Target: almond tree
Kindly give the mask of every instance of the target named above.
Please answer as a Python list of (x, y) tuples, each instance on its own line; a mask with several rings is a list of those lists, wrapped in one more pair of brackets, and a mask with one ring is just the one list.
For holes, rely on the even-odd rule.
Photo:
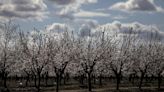
[(41, 80), (41, 76), (44, 72), (44, 69), (49, 62), (49, 59), (47, 53), (47, 49), (46, 49), (47, 47), (46, 40), (43, 34), (40, 33), (36, 31), (35, 30), (33, 35), (29, 34), (26, 36), (22, 34), (20, 34), (20, 42), (22, 46), (22, 52), (21, 50), (23, 57), (22, 55), (21, 61), (24, 63), (22, 71), (23, 70), (27, 75), (28, 77), (30, 73), (32, 76), (33, 74), (35, 81), (35, 86), (38, 90), (39, 92), (40, 90), (41, 83), (40, 85)]
[(18, 72), (21, 76), (26, 78), (26, 84), (25, 82), (27, 88), (28, 84), (28, 83), (30, 79), (30, 76), (32, 76), (31, 67), (29, 60), (29, 58), (28, 54), (29, 56), (28, 52), (29, 48), (28, 47), (28, 40), (29, 42), (28, 36), (30, 35), (23, 32), (21, 30), (18, 34), (18, 41), (16, 45), (17, 50), (17, 54), (16, 58), (17, 56), (17, 61), (18, 61), (16, 66), (14, 67), (17, 68), (18, 71), (17, 74)]
[(60, 36), (56, 38), (57, 37), (51, 38), (48, 39), (49, 44), (48, 46), (48, 50), (50, 53), (48, 54), (50, 62), (51, 62), (51, 66), (53, 69), (55, 73), (56, 79), (56, 92), (60, 91), (59, 90), (59, 84), (61, 84), (61, 82), (62, 78), (67, 66), (73, 59), (73, 52), (72, 45), (73, 47), (72, 42), (73, 40), (70, 34), (67, 31), (61, 34), (59, 34)]
[(14, 57), (14, 52), (15, 52), (13, 48), (14, 48), (15, 44), (14, 40), (16, 31), (17, 31), (17, 26), (13, 25), (10, 21), (9, 23), (3, 24), (1, 24), (0, 29), (1, 33), (0, 38), (1, 38), (0, 43), (0, 48), (1, 46), (0, 51), (0, 70), (3, 81), (4, 87), (7, 88), (7, 83), (6, 85), (8, 75), (9, 75), (12, 69), (11, 69), (14, 64), (15, 64)]
[(95, 58), (98, 56), (95, 56), (95, 48), (94, 48), (92, 43), (90, 40), (86, 47), (82, 47), (81, 50), (83, 52), (80, 53), (81, 55), (79, 60), (81, 60), (81, 65), (83, 70), (87, 75), (88, 79), (88, 83), (89, 91), (92, 91), (92, 87), (91, 82), (92, 78), (90, 77), (92, 77), (92, 73), (94, 69), (94, 67), (96, 64), (97, 59)]
[(99, 45), (100, 44), (99, 48), (96, 49), (99, 49), (99, 54), (101, 51), (101, 56), (99, 60), (98, 62), (97, 60), (97, 64), (95, 67), (96, 72), (95, 70), (96, 75), (98, 75), (99, 81), (99, 85), (102, 85), (102, 77), (105, 76), (109, 75), (110, 70), (108, 70), (110, 66), (109, 67), (109, 62), (107, 62), (112, 60), (112, 57), (114, 57), (114, 55), (116, 48), (115, 49), (116, 45), (116, 42), (114, 38), (115, 34), (114, 36), (110, 36), (104, 32), (103, 31), (101, 35), (100, 38), (101, 36), (100, 41)]
[(135, 52), (133, 53), (134, 55), (133, 59), (134, 63), (133, 61), (133, 67), (137, 73), (139, 73), (140, 80), (139, 85), (139, 89), (141, 89), (144, 77), (145, 77), (149, 70), (150, 72), (151, 70), (152, 62), (151, 53), (152, 52), (150, 52), (152, 48), (151, 44), (145, 43), (147, 44), (141, 44), (137, 47), (136, 48)]
[[(162, 57), (162, 53), (161, 55), (160, 48), (162, 51), (162, 45), (158, 44), (161, 42), (159, 40), (161, 39), (155, 35), (151, 34), (148, 40), (142, 39), (141, 40), (136, 46), (133, 50), (133, 53), (132, 58), (133, 62), (132, 66), (135, 72), (136, 71), (139, 75), (140, 79), (139, 84), (139, 89), (141, 89), (143, 83), (144, 77), (148, 75), (153, 73), (153, 71), (155, 69), (159, 69), (156, 67), (154, 67), (154, 69), (153, 68), (152, 66), (154, 66), (152, 65), (157, 66), (163, 58)], [(158, 67), (160, 67), (159, 65)], [(162, 70), (162, 67), (161, 68)]]
[(87, 38), (81, 38), (77, 40), (78, 44), (76, 44), (76, 51), (75, 49), (76, 53), (76, 62), (79, 63), (80, 67), (80, 70), (84, 72), (86, 75), (87, 76), (88, 88), (89, 91), (92, 91), (92, 82), (91, 84), (93, 74), (96, 70), (95, 69), (96, 67), (94, 66), (97, 66), (97, 62), (101, 61), (102, 57), (103, 58), (105, 48), (104, 50), (103, 45), (103, 39), (102, 41), (104, 34), (102, 37), (102, 33), (100, 37), (91, 37), (91, 36)]
[(31, 68), (33, 75), (34, 73), (35, 79), (37, 76), (38, 80), (38, 84), (37, 86), (38, 90), (40, 89), (40, 85), (41, 77), (42, 74), (44, 69), (49, 62), (48, 63), (49, 59), (46, 53), (47, 52), (46, 49), (47, 51), (46, 46), (46, 41), (43, 36), (39, 34), (36, 38), (32, 38), (33, 44), (32, 42), (31, 55), (32, 55), (31, 58), (31, 62), (32, 66)]
[(163, 42), (162, 44), (160, 40), (158, 41), (156, 41), (152, 43), (152, 48), (150, 52), (151, 53), (152, 61), (153, 65), (152, 63), (152, 68), (150, 72), (153, 74), (155, 75), (153, 76), (157, 76), (158, 80), (158, 88), (159, 90), (162, 82), (162, 74), (164, 71), (164, 61), (163, 63), (164, 58), (162, 57), (164, 57), (163, 50), (164, 52)]
[[(130, 68), (130, 66), (132, 63), (130, 59), (131, 55), (131, 50), (133, 46), (133, 42), (134, 43), (136, 38), (135, 37), (133, 34), (129, 33), (128, 35), (120, 35), (123, 40), (119, 39), (116, 40), (116, 39), (114, 39), (113, 48), (111, 49), (109, 49), (110, 56), (107, 55), (106, 58), (107, 56), (106, 60), (107, 60), (109, 64), (110, 65), (106, 67), (111, 70), (113, 73), (115, 75), (117, 84), (116, 89), (119, 90), (119, 85), (123, 76), (123, 74), (124, 72), (129, 70)], [(115, 37), (117, 38), (117, 36)], [(110, 58), (108, 58), (109, 56)]]

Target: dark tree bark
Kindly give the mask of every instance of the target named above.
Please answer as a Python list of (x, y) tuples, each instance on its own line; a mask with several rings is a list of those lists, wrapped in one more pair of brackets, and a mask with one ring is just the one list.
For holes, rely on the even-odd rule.
[(49, 76), (47, 71), (45, 77), (45, 83), (47, 87), (48, 85), (48, 80)]
[(34, 75), (34, 79), (35, 87), (37, 87), (37, 79), (36, 75)]
[(97, 62), (93, 62), (91, 65), (87, 65), (87, 63), (83, 63), (82, 66), (85, 72), (88, 76), (87, 75), (88, 79), (88, 91), (92, 92), (90, 91), (92, 91), (92, 82), (91, 84), (92, 78), (92, 74), (94, 67), (96, 63)]
[(91, 77), (91, 73), (88, 73), (88, 83), (89, 91), (91, 92), (92, 90)]
[[(119, 90), (119, 86), (122, 76), (122, 70), (123, 62), (121, 62), (120, 68), (115, 67), (113, 66), (115, 65), (111, 64), (112, 71), (114, 72), (116, 79), (116, 83), (117, 87), (116, 85), (116, 90)], [(118, 71), (118, 69), (119, 69), (119, 70)]]
[(61, 83), (62, 77), (66, 68), (66, 67), (68, 63), (69, 62), (65, 62), (65, 64), (64, 62), (60, 68), (58, 68), (54, 66), (54, 68), (56, 75), (56, 92), (59, 92), (59, 86)]
[(56, 75), (56, 92), (59, 92), (59, 75)]
[(3, 69), (2, 74), (3, 85), (6, 89), (7, 87), (7, 82), (8, 72), (4, 72), (6, 71), (4, 70)]
[(99, 78), (99, 85), (102, 86), (102, 75), (100, 75)]
[(118, 75), (116, 76), (117, 80), (117, 85), (116, 89), (119, 90), (120, 78), (120, 76)]
[(80, 82), (83, 86), (84, 84), (84, 78), (85, 80), (84, 75), (83, 73), (80, 77)]
[(5, 73), (4, 76), (4, 87), (7, 88), (7, 73)]
[(143, 71), (141, 74), (139, 86), (139, 89), (142, 89), (142, 85), (145, 73)]
[(161, 73), (158, 73), (158, 88), (160, 91), (162, 80), (162, 78)]
[(30, 77), (29, 74), (26, 78), (26, 88), (28, 86), (28, 82), (29, 82)]
[(38, 85), (37, 86), (38, 92), (40, 91), (40, 89), (41, 77), (39, 73), (38, 75)]

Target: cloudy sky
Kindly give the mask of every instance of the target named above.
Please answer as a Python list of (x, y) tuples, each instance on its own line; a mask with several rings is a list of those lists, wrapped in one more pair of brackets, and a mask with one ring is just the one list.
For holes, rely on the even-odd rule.
[(148, 32), (150, 29), (156, 30), (161, 32), (164, 31), (164, 0), (0, 0), (0, 21), (3, 22), (10, 20), (14, 21), (14, 23), (19, 24), (22, 30), (28, 31), (33, 30), (34, 27), (43, 30), (43, 29), (52, 30), (63, 31), (64, 28), (65, 30), (65, 25), (67, 25), (69, 29), (74, 30), (78, 32), (80, 31), (82, 35), (88, 35), (87, 32), (91, 29), (96, 29), (101, 26), (102, 27), (107, 27), (112, 31), (116, 30), (120, 30), (124, 32), (130, 27), (133, 27), (134, 29)]

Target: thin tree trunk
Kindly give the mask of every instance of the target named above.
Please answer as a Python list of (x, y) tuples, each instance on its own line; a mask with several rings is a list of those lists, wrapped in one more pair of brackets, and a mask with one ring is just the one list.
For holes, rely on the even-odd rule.
[(4, 79), (4, 87), (7, 88), (7, 78), (5, 74)]
[(88, 73), (88, 82), (89, 92), (93, 91), (92, 90), (91, 77), (91, 73)]
[(99, 85), (102, 86), (102, 76), (100, 74), (99, 79)]
[(132, 76), (134, 75), (130, 74), (129, 78), (129, 82), (133, 81), (132, 80)]
[(119, 90), (120, 79), (120, 75), (119, 74), (116, 76), (117, 84), (116, 90)]
[(56, 92), (59, 92), (59, 75), (57, 75), (56, 78)]
[(162, 75), (158, 74), (158, 89), (162, 88), (161, 87), (161, 76)]
[(84, 83), (84, 76), (82, 74), (80, 79), (82, 86)]
[(64, 85), (66, 85), (66, 76), (64, 76), (63, 81)]
[(4, 72), (3, 75), (3, 83), (5, 88), (7, 88), (7, 73)]
[(37, 87), (37, 82), (36, 84), (37, 80), (36, 75), (34, 75), (34, 77), (35, 87)]
[(29, 78), (29, 76), (27, 76), (26, 83), (26, 88), (28, 86)]
[(94, 74), (93, 79), (94, 84), (96, 84), (96, 78)]
[(133, 75), (132, 78), (132, 84), (134, 84), (135, 79), (137, 79), (135, 75)]
[(144, 76), (144, 73), (142, 73), (141, 76), (139, 85), (139, 89), (143, 88), (142, 87), (143, 80)]
[(62, 80), (64, 79), (61, 72), (60, 73), (60, 74), (58, 78), (60, 80), (58, 80), (60, 87), (62, 84)]
[(41, 77), (39, 73), (38, 76), (38, 84), (37, 89), (38, 87), (38, 92), (40, 91), (40, 87)]
[(48, 85), (48, 76), (46, 76), (45, 82), (47, 83), (45, 83), (47, 87)]

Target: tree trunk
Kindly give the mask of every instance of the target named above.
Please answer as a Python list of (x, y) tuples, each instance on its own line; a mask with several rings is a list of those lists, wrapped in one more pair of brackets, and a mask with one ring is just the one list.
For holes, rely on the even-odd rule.
[(85, 76), (81, 75), (80, 81), (83, 86), (84, 83), (84, 77)]
[(59, 92), (59, 75), (56, 75), (56, 92)]
[(133, 85), (136, 78), (136, 76), (134, 74), (132, 77), (132, 83)]
[(139, 89), (141, 89), (143, 81), (144, 75), (144, 73), (141, 73), (140, 81), (139, 85)]
[(34, 77), (35, 87), (37, 87), (37, 78), (35, 74)]
[(47, 83), (45, 83), (47, 87), (48, 85), (48, 76), (46, 76), (45, 82)]
[(64, 85), (66, 85), (66, 76), (64, 76), (63, 81)]
[(130, 74), (129, 78), (129, 82), (133, 81), (132, 80), (132, 78), (133, 74)]
[(27, 76), (26, 79), (26, 88), (28, 86), (29, 76)]
[(7, 87), (7, 73), (4, 72), (3, 75), (3, 80), (2, 78), (4, 86), (6, 89)]
[(37, 85), (38, 92), (40, 91), (40, 87), (41, 77), (39, 73), (38, 75), (38, 87)]
[(4, 87), (7, 88), (7, 77), (8, 76), (4, 75)]
[(158, 89), (160, 89), (161, 83), (161, 76), (159, 72), (158, 77)]
[(91, 77), (91, 73), (88, 73), (88, 82), (89, 92), (93, 91), (92, 90)]
[(60, 75), (58, 77), (59, 81), (58, 79), (58, 82), (61, 87), (62, 83), (63, 78), (64, 79), (61, 72), (60, 71)]
[(116, 90), (119, 90), (120, 79), (120, 75), (118, 74), (117, 74), (116, 78), (117, 82), (117, 85)]
[(102, 86), (102, 76), (100, 74), (99, 79), (99, 85)]
[(94, 84), (96, 84), (96, 78), (94, 74), (93, 79)]

